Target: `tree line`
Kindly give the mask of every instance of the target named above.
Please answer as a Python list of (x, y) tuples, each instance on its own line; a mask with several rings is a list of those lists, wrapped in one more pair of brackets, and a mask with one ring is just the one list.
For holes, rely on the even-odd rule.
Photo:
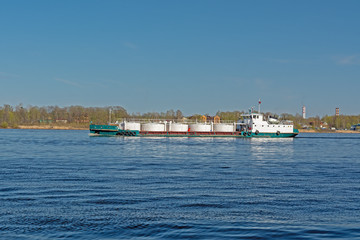
[(37, 107), (39, 106), (29, 106), (25, 107), (21, 104), (14, 106), (4, 104), (0, 109), (0, 128), (16, 128), (20, 125), (58, 125), (60, 126), (67, 125), (75, 127), (87, 127), (90, 122), (97, 124), (105, 124), (111, 121), (127, 118), (129, 119), (133, 118), (150, 119), (182, 119), (183, 115), (181, 111), (168, 110), (168, 111), (159, 113), (155, 112), (142, 113), (135, 113), (129, 114), (126, 109), (120, 106), (96, 107), (71, 106), (67, 107), (51, 106)]
[[(105, 124), (109, 122), (124, 119), (152, 119), (181, 120), (185, 117), (180, 110), (169, 110), (165, 112), (128, 113), (127, 110), (120, 106), (96, 107), (71, 106), (67, 107), (51, 106), (37, 107), (39, 106), (29, 106), (25, 107), (21, 104), (14, 106), (6, 104), (0, 107), (0, 128), (15, 128), (21, 125), (66, 125), (76, 127), (87, 127), (90, 122), (97, 124)], [(299, 114), (294, 115), (286, 113), (278, 114), (268, 112), (263, 114), (267, 117), (270, 116), (283, 120), (288, 120), (293, 121), (296, 128), (306, 128), (319, 129), (324, 128), (349, 129), (352, 125), (360, 123), (360, 115), (325, 116), (321, 118), (318, 116), (305, 119)], [(215, 114), (222, 120), (236, 122), (245, 111), (231, 111), (225, 112), (219, 111)], [(209, 114), (195, 114), (187, 117), (193, 120), (201, 120), (201, 116)]]

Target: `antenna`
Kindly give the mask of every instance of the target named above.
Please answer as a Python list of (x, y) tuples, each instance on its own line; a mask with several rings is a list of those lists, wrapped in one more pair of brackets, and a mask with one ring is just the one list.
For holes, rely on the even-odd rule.
[(258, 112), (260, 115), (260, 110), (261, 100), (259, 97), (258, 108)]

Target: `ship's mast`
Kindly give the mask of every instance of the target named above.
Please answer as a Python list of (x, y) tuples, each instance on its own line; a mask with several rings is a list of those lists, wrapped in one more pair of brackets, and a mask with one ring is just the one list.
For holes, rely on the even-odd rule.
[(259, 99), (258, 106), (258, 112), (260, 115), (260, 111), (261, 99)]

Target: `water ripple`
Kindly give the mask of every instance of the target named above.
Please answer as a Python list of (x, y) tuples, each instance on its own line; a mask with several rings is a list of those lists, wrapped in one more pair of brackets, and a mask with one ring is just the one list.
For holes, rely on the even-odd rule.
[(0, 238), (5, 239), (201, 239), (349, 239), (360, 238), (360, 160), (359, 137), (354, 135), (334, 134), (301, 134), (294, 139), (148, 138), (89, 137), (87, 131), (62, 131), (0, 130), (0, 143), (2, 147), (0, 154)]

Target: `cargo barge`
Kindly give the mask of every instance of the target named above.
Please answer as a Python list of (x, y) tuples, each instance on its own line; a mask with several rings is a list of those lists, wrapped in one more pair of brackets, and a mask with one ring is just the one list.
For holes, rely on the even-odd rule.
[(242, 119), (237, 122), (229, 123), (220, 122), (220, 119), (214, 119), (214, 121), (207, 121), (205, 117), (203, 122), (177, 122), (161, 120), (156, 121), (154, 120), (149, 121), (139, 120), (134, 120), (118, 122), (107, 125), (100, 125), (90, 124), (90, 134), (93, 136), (118, 136), (141, 137), (224, 137), (247, 138), (276, 138), (295, 137), (300, 132), (294, 128), (293, 123), (289, 121), (281, 121), (271, 118), (265, 119), (262, 113), (251, 113), (242, 115)]

